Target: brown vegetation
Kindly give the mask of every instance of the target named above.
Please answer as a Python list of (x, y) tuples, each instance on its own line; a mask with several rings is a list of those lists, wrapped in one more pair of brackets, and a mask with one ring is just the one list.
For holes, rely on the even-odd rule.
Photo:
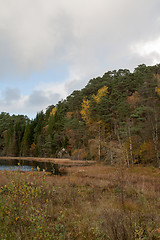
[(160, 239), (160, 173), (158, 169), (146, 167), (132, 167), (134, 168), (109, 167), (100, 165), (66, 168), (67, 174), (62, 176), (55, 176), (42, 172), (31, 172), (27, 173), (13, 172), (1, 172), (0, 179), (1, 190), (0, 199), (0, 223), (1, 235), (0, 239), (47, 239), (81, 239), (98, 240), (108, 239), (112, 240), (153, 239)]
[(74, 160), (63, 158), (65, 159), (61, 158), (50, 158), (34, 157), (12, 157), (0, 156), (0, 160), (25, 160), (29, 161), (46, 162), (50, 162), (55, 164), (59, 164), (65, 166), (84, 166), (88, 165), (95, 164), (95, 161), (88, 161), (78, 160)]

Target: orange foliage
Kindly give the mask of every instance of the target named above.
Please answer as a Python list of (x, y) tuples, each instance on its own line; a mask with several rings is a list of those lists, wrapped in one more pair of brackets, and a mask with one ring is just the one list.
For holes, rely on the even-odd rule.
[(33, 142), (30, 147), (30, 151), (31, 155), (34, 155), (34, 152), (36, 148), (36, 144)]
[(88, 154), (85, 148), (81, 148), (83, 149), (75, 149), (72, 153), (72, 158), (76, 160), (83, 160), (87, 158), (87, 154)]
[(155, 87), (155, 91), (159, 96), (160, 94), (160, 88), (159, 87)]
[(66, 115), (66, 117), (70, 119), (71, 117), (72, 119), (73, 112), (67, 112)]
[(90, 139), (88, 142), (90, 155), (92, 159), (97, 160), (98, 160), (98, 141), (95, 139)]
[(48, 126), (47, 124), (44, 128), (43, 126), (43, 134), (46, 134)]
[(1, 136), (4, 137), (5, 137), (8, 131), (9, 130), (4, 130)]
[(128, 103), (133, 107), (138, 103), (140, 102), (140, 97), (137, 91), (135, 92), (130, 96), (128, 98)]

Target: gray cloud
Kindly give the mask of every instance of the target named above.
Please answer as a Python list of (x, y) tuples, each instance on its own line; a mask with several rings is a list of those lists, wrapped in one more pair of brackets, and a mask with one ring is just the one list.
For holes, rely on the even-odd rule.
[(9, 88), (2, 92), (2, 95), (0, 99), (0, 107), (1, 111), (9, 112), (12, 114), (26, 114), (30, 117), (34, 117), (36, 113), (42, 110), (46, 111), (45, 110), (48, 106), (49, 105), (56, 104), (60, 99), (61, 101), (61, 97), (58, 93), (54, 93), (41, 90), (35, 90), (28, 96), (26, 96), (22, 95), (18, 89), (9, 89)]
[[(32, 89), (27, 97), (12, 90), (4, 96), (3, 97), (3, 104), (5, 100), (6, 109), (10, 110), (12, 105), (12, 109), (16, 111), (20, 110), (24, 108), (27, 113), (30, 111), (34, 112), (47, 105), (51, 104), (70, 93), (75, 89), (83, 88), (89, 79), (103, 74), (105, 71), (121, 68), (128, 68), (132, 69), (141, 63), (152, 64), (156, 59), (159, 60), (159, 53), (155, 52), (143, 56), (130, 48), (141, 42), (153, 41), (160, 36), (160, 19), (159, 14), (160, 4), (160, 0), (136, 0), (132, 1), (124, 0), (83, 0), (79, 1), (71, 0), (66, 1), (50, 0), (45, 1), (43, 0), (0, 0), (0, 82), (15, 81), (17, 74), (22, 76), (20, 84), (24, 81), (28, 81), (28, 76), (37, 71), (42, 71), (51, 68), (56, 65), (61, 66), (63, 72), (63, 66), (67, 66), (69, 74), (61, 85), (64, 86), (54, 89), (54, 79), (50, 90), (48, 87), (46, 78), (44, 81), (43, 88)], [(22, 102), (16, 108), (12, 104), (16, 99)], [(7, 74), (14, 75), (14, 78), (6, 78)]]
[(47, 104), (48, 98), (45, 96), (43, 91), (33, 91), (31, 95), (29, 97), (28, 102), (29, 106), (32, 105), (38, 107), (36, 106), (41, 106), (45, 104)]
[(47, 92), (47, 93), (41, 90), (34, 90), (29, 97), (27, 103), (28, 106), (32, 106), (37, 108), (41, 107), (42, 110), (46, 105), (47, 108), (47, 104), (54, 104), (58, 102), (59, 99), (60, 101), (60, 95), (58, 93), (52, 94), (54, 93)]
[(15, 89), (7, 88), (2, 94), (4, 97), (4, 101), (7, 105), (10, 104), (15, 103), (20, 100), (21, 96), (19, 89)]
[(45, 110), (49, 105), (56, 104), (60, 99), (61, 101), (60, 95), (56, 93), (47, 92), (42, 90), (34, 90), (31, 94), (26, 100), (23, 105), (24, 109), (26, 109), (28, 115), (33, 117), (36, 113), (42, 110)]
[(113, 0), (107, 1), (102, 0), (98, 1), (90, 0), (78, 2), (73, 0), (67, 1), (53, 1), (36, 0), (32, 1), (21, 0), (7, 1), (0, 0), (0, 18), (1, 22), (0, 31), (0, 41), (2, 52), (1, 51), (0, 62), (4, 62), (2, 71), (9, 61), (17, 71), (31, 72), (35, 70), (43, 68), (55, 61), (68, 61), (73, 65), (70, 67), (81, 68), (90, 64), (95, 66), (102, 56), (106, 61), (110, 59), (116, 62), (116, 56), (121, 54), (127, 52), (127, 46), (132, 41), (137, 41), (144, 38), (151, 38), (156, 35), (159, 24), (157, 18), (159, 15), (158, 8), (160, 4), (158, 0), (149, 1), (151, 0), (131, 1), (125, 0), (117, 1)]

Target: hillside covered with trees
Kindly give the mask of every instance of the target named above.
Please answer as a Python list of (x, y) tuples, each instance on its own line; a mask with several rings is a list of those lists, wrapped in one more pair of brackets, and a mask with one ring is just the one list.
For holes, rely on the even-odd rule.
[(73, 159), (89, 159), (103, 161), (109, 164), (122, 163), (128, 165), (132, 165), (138, 163), (151, 164), (160, 168), (160, 70), (160, 65), (152, 66), (147, 66), (143, 64), (136, 67), (133, 73), (126, 69), (121, 69), (107, 72), (102, 77), (98, 77), (90, 80), (83, 90), (74, 91), (70, 96), (54, 105), (48, 107), (45, 112), (41, 111), (36, 115), (35, 119), (30, 120), (27, 116), (20, 115), (16, 116), (11, 116), (4, 112), (0, 114), (0, 156), (27, 156), (50, 157), (70, 157)]

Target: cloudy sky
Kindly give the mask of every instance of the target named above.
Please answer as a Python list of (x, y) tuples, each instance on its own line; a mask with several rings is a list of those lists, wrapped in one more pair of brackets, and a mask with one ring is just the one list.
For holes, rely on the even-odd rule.
[(132, 71), (138, 65), (142, 63), (149, 65), (160, 63), (160, 0), (13, 0), (0, 0), (0, 112), (4, 111), (13, 114), (24, 114), (34, 118), (38, 111), (44, 110), (49, 105), (54, 104), (63, 99), (74, 90), (83, 88), (92, 77), (102, 76), (106, 71), (122, 68), (126, 68)]

